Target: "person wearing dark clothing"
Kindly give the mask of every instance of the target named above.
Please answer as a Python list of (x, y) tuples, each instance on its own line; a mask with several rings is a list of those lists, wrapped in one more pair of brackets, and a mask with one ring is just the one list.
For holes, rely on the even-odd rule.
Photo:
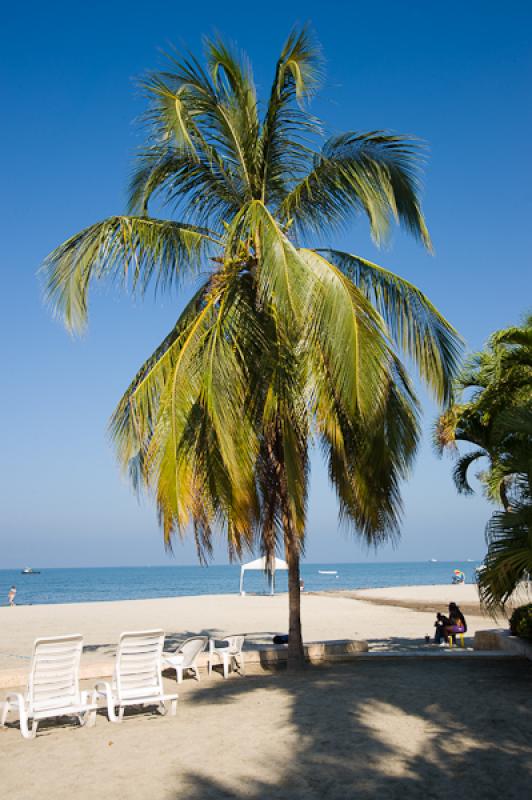
[(465, 633), (467, 630), (467, 624), (464, 616), (460, 609), (456, 603), (449, 603), (449, 619), (448, 624), (444, 627), (446, 641), (450, 637), (452, 637), (456, 634)]
[(451, 623), (448, 618), (440, 613), (437, 613), (437, 617), (435, 623), (435, 632), (434, 641), (436, 644), (440, 644), (446, 640), (445, 628)]

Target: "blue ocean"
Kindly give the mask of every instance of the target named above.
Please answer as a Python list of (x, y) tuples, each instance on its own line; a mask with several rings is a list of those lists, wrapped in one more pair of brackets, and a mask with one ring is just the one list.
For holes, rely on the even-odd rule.
[[(0, 605), (6, 604), (9, 588), (14, 584), (17, 590), (16, 601), (17, 605), (105, 601), (213, 594), (233, 594), (239, 592), (240, 565), (207, 566), (169, 566), (146, 567), (70, 568), (41, 569), (39, 574), (22, 575), (20, 570), (0, 570)], [(474, 582), (474, 572), (479, 562), (431, 562), (302, 564), (301, 573), (306, 591), (343, 590), (408, 585), (451, 584), (453, 569), (461, 569), (465, 574), (467, 583)], [(263, 572), (246, 572), (244, 589), (248, 593), (264, 593), (268, 591), (267, 579)], [(287, 592), (287, 572), (278, 571), (276, 577), (276, 591)]]

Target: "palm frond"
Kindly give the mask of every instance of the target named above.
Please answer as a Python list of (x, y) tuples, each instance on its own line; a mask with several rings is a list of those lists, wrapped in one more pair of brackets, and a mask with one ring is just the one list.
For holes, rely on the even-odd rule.
[[(216, 164), (217, 171), (224, 173), (224, 181), (232, 183), (243, 201), (250, 199), (252, 191), (252, 179), (250, 171), (253, 161), (252, 137), (245, 121), (245, 112), (239, 104), (241, 99), (231, 92), (230, 85), (225, 81), (215, 84), (211, 76), (192, 55), (185, 56), (169, 56), (171, 71), (149, 74), (142, 84), (150, 104), (144, 119), (149, 138), (153, 145), (164, 148), (173, 145), (181, 153), (186, 152), (191, 159), (201, 160), (207, 168), (210, 160)], [(217, 45), (206, 44), (212, 68), (213, 53)]]
[(390, 363), (385, 396), (370, 419), (361, 420), (357, 415), (350, 417), (344, 412), (331, 391), (328, 399), (322, 394), (318, 418), (318, 431), (321, 448), (328, 464), (330, 480), (338, 496), (341, 520), (356, 531), (369, 545), (375, 546), (388, 539), (398, 538), (402, 506), (400, 494), (400, 484), (408, 474), (419, 441), (418, 403), (399, 362), (394, 358)]
[(149, 475), (145, 468), (144, 459), (157, 423), (160, 407), (160, 399), (172, 376), (177, 360), (194, 343), (194, 336), (206, 315), (211, 315), (220, 295), (213, 293), (210, 279), (196, 293), (182, 312), (175, 326), (155, 351), (143, 364), (121, 398), (110, 420), (109, 429), (121, 467), (129, 470), (136, 488), (143, 484), (149, 484)]
[(285, 322), (287, 329), (300, 324), (305, 316), (315, 283), (313, 272), (307, 268), (297, 250), (282, 230), (279, 224), (260, 200), (254, 200), (244, 206), (234, 218), (227, 230), (225, 257), (226, 263), (231, 262), (237, 264), (247, 259), (248, 267), (252, 267), (257, 282), (258, 302), (261, 306), (266, 304), (275, 307), (279, 322)]
[(140, 217), (114, 216), (90, 226), (73, 236), (48, 255), (42, 268), (45, 278), (45, 296), (56, 314), (60, 316), (69, 330), (75, 331), (82, 330), (86, 324), (88, 291), (91, 282), (109, 279), (143, 292), (152, 281), (156, 288), (168, 290), (188, 274), (198, 270), (213, 241), (207, 230), (176, 222)]
[(165, 206), (170, 206), (185, 219), (200, 225), (206, 224), (220, 232), (222, 220), (232, 217), (241, 206), (243, 199), (240, 186), (214, 149), (201, 140), (199, 136), (193, 135), (197, 145), (197, 152), (193, 158), (189, 154), (171, 147), (154, 147), (138, 156), (136, 167), (129, 185), (129, 211), (133, 214), (147, 215), (149, 203), (154, 196), (159, 197)]
[(302, 232), (309, 230), (321, 233), (345, 224), (354, 213), (364, 212), (369, 220), (373, 238), (379, 243), (386, 239), (391, 219), (395, 219), (430, 249), (430, 239), (420, 206), (420, 152), (416, 140), (379, 131), (368, 133), (349, 132), (329, 139), (315, 157), (311, 170), (288, 193), (280, 205), (279, 212), (281, 219), (293, 221), (294, 227)]
[[(269, 466), (274, 470), (278, 513), (282, 520), (283, 514), (287, 525), (283, 525), (283, 532), (286, 537), (288, 527), (303, 547), (305, 531), (309, 467), (308, 451), (309, 421), (304, 392), (305, 379), (303, 367), (293, 342), (289, 341), (282, 330), (277, 330), (275, 342), (271, 343), (268, 360), (262, 362), (262, 366), (268, 365), (263, 381), (264, 400), (261, 421)], [(265, 496), (264, 482), (261, 486), (263, 498), (271, 504), (273, 499)]]
[(479, 574), (479, 589), (482, 602), (488, 610), (495, 611), (506, 604), (520, 581), (532, 574), (532, 503), (520, 505), (510, 511), (494, 513), (487, 527), (486, 533), (488, 552), (482, 569)]
[(311, 360), (316, 356), (314, 369), (318, 369), (320, 364), (327, 365), (322, 377), (322, 384), (330, 384), (348, 414), (358, 413), (363, 418), (371, 415), (380, 402), (382, 393), (386, 386), (386, 376), (390, 356), (387, 339), (378, 316), (361, 292), (336, 266), (314, 251), (301, 248), (299, 253), (313, 277), (312, 292), (309, 298), (305, 338), (305, 351)]
[(170, 543), (174, 534), (182, 535), (189, 523), (194, 526), (196, 541), (203, 559), (209, 556), (213, 528), (226, 530), (233, 555), (239, 555), (253, 540), (257, 504), (253, 467), (258, 446), (248, 407), (245, 353), (255, 348), (258, 333), (253, 315), (247, 303), (245, 285), (230, 276), (225, 283), (218, 279), (203, 287), (184, 312), (174, 330), (139, 373), (138, 378), (125, 393), (112, 421), (112, 431), (122, 462), (136, 458), (142, 483), (155, 491), (166, 543)]
[(261, 191), (260, 198), (267, 204), (278, 204), (292, 185), (308, 171), (312, 154), (309, 148), (309, 139), (322, 131), (319, 122), (303, 108), (303, 103), (312, 96), (320, 84), (322, 72), (322, 58), (320, 49), (307, 29), (303, 28), (290, 34), (277, 63), (259, 142)]
[(392, 339), (404, 353), (414, 361), (422, 378), (430, 387), (438, 402), (445, 404), (450, 401), (453, 391), (453, 380), (458, 370), (463, 343), (457, 332), (418, 288), (395, 274), (373, 263), (354, 255), (330, 249), (317, 251), (323, 254), (348, 276), (384, 319)]
[(459, 493), (464, 494), (473, 494), (474, 492), (468, 480), (468, 471), (470, 466), (479, 459), (486, 456), (486, 452), (482, 450), (476, 450), (461, 456), (456, 463), (453, 472), (453, 480)]

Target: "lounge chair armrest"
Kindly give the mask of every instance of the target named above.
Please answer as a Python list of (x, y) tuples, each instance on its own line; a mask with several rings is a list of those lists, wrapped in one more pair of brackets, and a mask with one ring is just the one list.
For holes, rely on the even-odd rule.
[(25, 706), (26, 701), (24, 696), (20, 693), (13, 692), (8, 694), (0, 704), (0, 708), (5, 707), (7, 715), (7, 709), (12, 708), (17, 708), (21, 714), (24, 712)]
[(100, 681), (95, 684), (93, 692), (95, 699), (97, 695), (112, 696), (113, 692), (112, 687), (110, 683), (106, 681)]
[(25, 700), (23, 695), (21, 693), (13, 692), (5, 696), (5, 702), (12, 704), (16, 703), (19, 704), (24, 704)]

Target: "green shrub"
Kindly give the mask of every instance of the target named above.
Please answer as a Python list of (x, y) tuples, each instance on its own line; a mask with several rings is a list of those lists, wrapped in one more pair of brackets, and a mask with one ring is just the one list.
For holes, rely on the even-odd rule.
[(512, 634), (528, 640), (532, 641), (532, 602), (515, 609), (510, 619), (510, 627)]

